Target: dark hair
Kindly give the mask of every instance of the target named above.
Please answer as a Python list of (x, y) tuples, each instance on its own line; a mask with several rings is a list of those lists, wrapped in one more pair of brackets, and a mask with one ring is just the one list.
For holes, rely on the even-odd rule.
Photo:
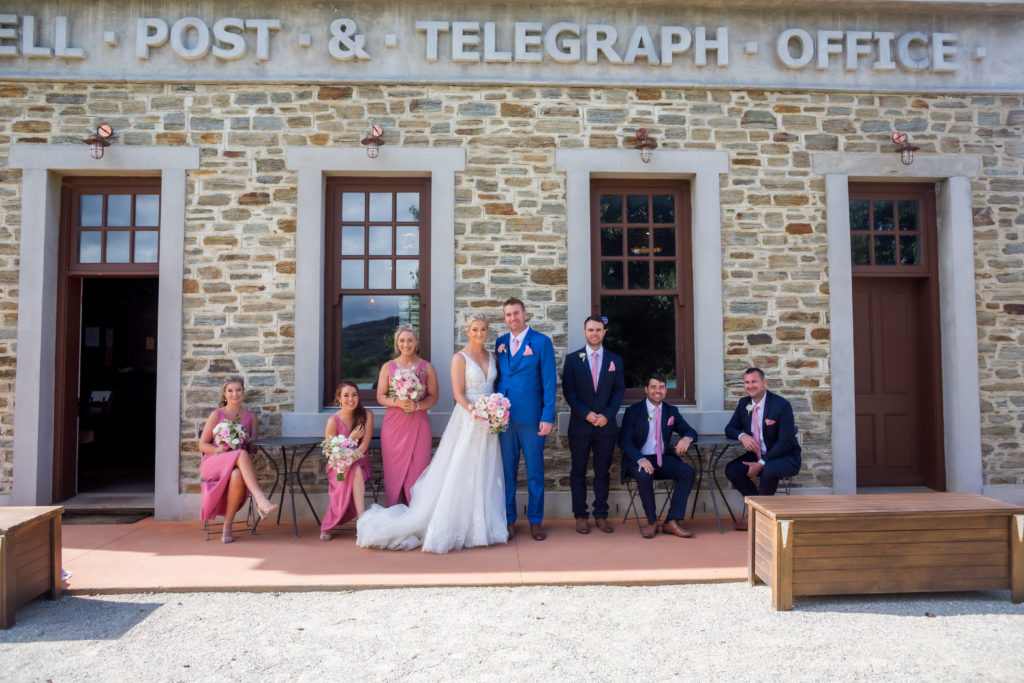
[[(367, 412), (360, 400), (353, 411), (353, 430), (356, 426), (365, 425)], [(342, 381), (337, 386), (335, 392), (335, 399), (336, 405), (340, 405), (339, 396), (343, 388), (348, 387), (355, 388), (358, 392), (358, 385), (350, 381)]]
[(586, 326), (586, 324), (593, 321), (594, 322), (601, 323), (603, 327), (607, 328), (607, 321), (604, 317), (593, 315), (589, 315), (585, 320), (584, 325), (584, 329)]
[(509, 297), (502, 305), (503, 310), (506, 306), (511, 306), (518, 305), (525, 312), (526, 308), (525, 304), (521, 299), (514, 297)]
[(652, 372), (648, 374), (645, 386), (649, 385), (651, 380), (655, 380), (667, 385), (667, 381), (665, 376), (659, 373)]
[(764, 372), (760, 368), (754, 367), (750, 367), (745, 370), (743, 374), (744, 377), (754, 373), (758, 374), (761, 380), (764, 380), (765, 376)]

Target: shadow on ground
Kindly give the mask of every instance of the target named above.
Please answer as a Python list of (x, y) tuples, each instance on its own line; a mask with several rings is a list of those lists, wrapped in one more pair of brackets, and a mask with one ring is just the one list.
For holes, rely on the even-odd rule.
[(17, 610), (15, 624), (12, 628), (0, 631), (0, 644), (43, 642), (61, 642), (85, 640), (117, 640), (146, 619), (162, 606), (162, 602), (113, 602), (97, 598), (64, 596), (56, 601), (38, 599), (30, 602)]

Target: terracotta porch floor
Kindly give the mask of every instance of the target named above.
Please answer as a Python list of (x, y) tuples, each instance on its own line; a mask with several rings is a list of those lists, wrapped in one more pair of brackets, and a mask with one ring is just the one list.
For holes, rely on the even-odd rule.
[(63, 525), (63, 568), (74, 572), (67, 586), (70, 593), (317, 590), (354, 588), (552, 584), (645, 584), (721, 582), (746, 580), (747, 534), (728, 529), (719, 535), (713, 517), (686, 521), (686, 526), (697, 535), (687, 540), (660, 534), (653, 539), (642, 539), (634, 522), (614, 521), (615, 533), (606, 535), (593, 528), (588, 536), (575, 533), (572, 520), (554, 520), (545, 524), (549, 538), (540, 543), (527, 536), (528, 527), (521, 519), (517, 540), (506, 545), (469, 549), (441, 556), (416, 551), (398, 552), (367, 550), (354, 545), (354, 526), (344, 528), (328, 543), (319, 542), (317, 526), (308, 522), (299, 524), (300, 538), (294, 538), (291, 523), (261, 524), (257, 536), (236, 532), (236, 543), (223, 545), (216, 536), (205, 542), (198, 522), (155, 522), (151, 517), (130, 525)]

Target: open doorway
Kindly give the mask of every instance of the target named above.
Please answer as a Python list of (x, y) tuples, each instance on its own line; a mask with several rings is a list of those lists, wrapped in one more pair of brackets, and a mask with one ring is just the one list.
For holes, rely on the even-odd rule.
[(154, 278), (84, 278), (82, 284), (80, 349), (77, 489), (78, 493), (145, 493), (154, 491), (154, 434), (156, 418), (156, 347), (158, 300), (158, 280)]

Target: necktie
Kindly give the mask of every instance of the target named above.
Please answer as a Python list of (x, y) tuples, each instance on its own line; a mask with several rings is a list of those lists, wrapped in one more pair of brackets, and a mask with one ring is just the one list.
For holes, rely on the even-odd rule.
[(513, 337), (512, 342), (512, 355), (515, 355), (517, 353), (519, 346), (519, 342), (518, 337)]
[(752, 422), (752, 435), (757, 445), (757, 453), (759, 459), (761, 454), (760, 451), (761, 448), (760, 443), (760, 422), (758, 414), (758, 407), (756, 404), (753, 409)]
[(654, 411), (655, 433), (655, 451), (657, 458), (657, 463), (660, 468), (663, 462), (663, 443), (661, 429), (661, 422), (660, 415), (661, 413), (660, 406), (656, 406)]
[(592, 356), (592, 360), (591, 369), (594, 387), (595, 391), (597, 390), (599, 373), (599, 364), (598, 355), (595, 351), (591, 354)]

